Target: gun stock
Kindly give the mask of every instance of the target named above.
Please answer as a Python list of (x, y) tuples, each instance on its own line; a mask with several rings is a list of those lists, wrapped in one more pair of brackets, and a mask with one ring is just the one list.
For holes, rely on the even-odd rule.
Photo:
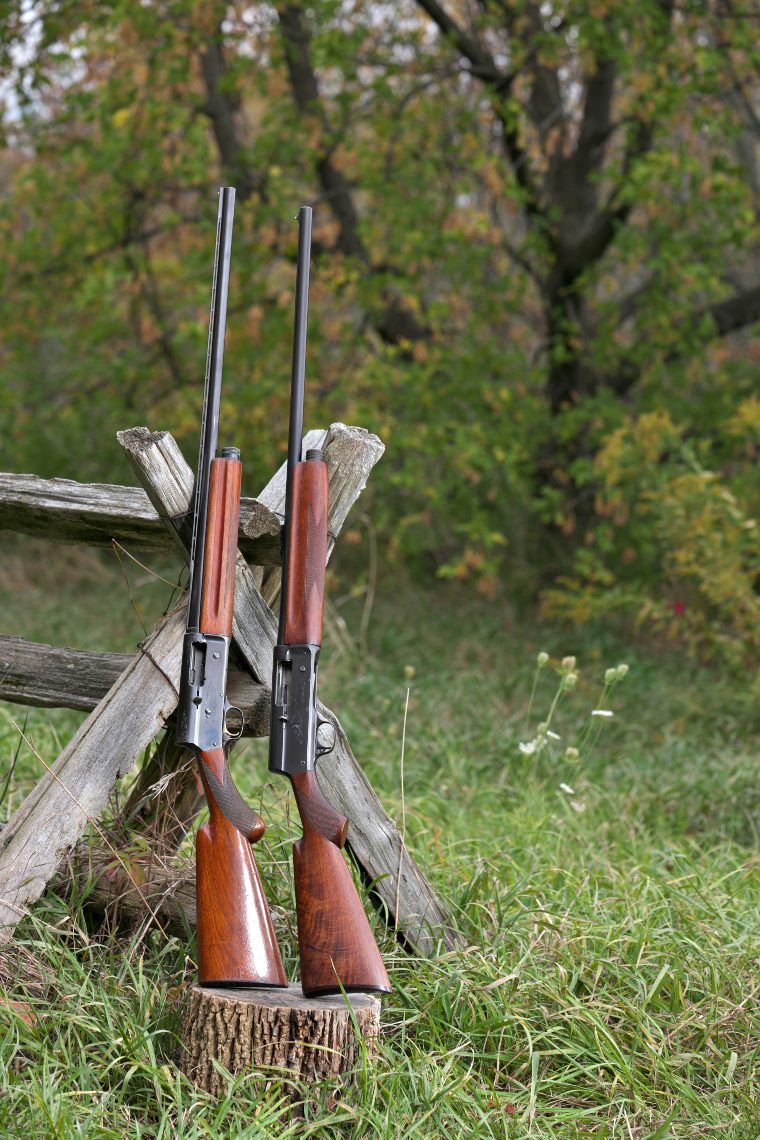
[(264, 822), (245, 802), (232, 781), (224, 748), (242, 733), (228, 728), (227, 674), (232, 632), (241, 471), (240, 454), (236, 448), (224, 448), (219, 459), (216, 455), (235, 193), (231, 186), (220, 189), (199, 454), (194, 495), (187, 614), (177, 711), (176, 743), (194, 750), (209, 807), (209, 820), (198, 831), (196, 841), (196, 885), (198, 968), (200, 984), (220, 986), (283, 986), (287, 984), (270, 915), (251, 848), (264, 832)]
[(287, 982), (263, 889), (251, 846), (264, 832), (264, 825), (258, 816), (258, 827), (251, 829), (247, 838), (223, 813), (210, 787), (206, 772), (211, 771), (220, 782), (224, 782), (226, 763), (223, 749), (201, 753), (201, 774), (209, 805), (209, 820), (200, 827), (196, 835), (196, 885), (198, 974), (200, 985), (240, 987), (285, 986)]
[(340, 992), (389, 991), (391, 987), (385, 968), (351, 874), (341, 850), (349, 822), (329, 804), (318, 788), (314, 771), (292, 777), (291, 781), (303, 827), (303, 837), (294, 844), (293, 853), (299, 951), (302, 987), (307, 997)]
[(283, 574), (278, 639), (274, 652), (269, 770), (290, 777), (304, 833), (294, 846), (294, 874), (302, 987), (306, 996), (354, 991), (391, 991), (390, 983), (342, 850), (349, 822), (323, 797), (316, 780), (316, 760), (331, 750), (318, 741), (319, 720), (316, 707), (317, 669), (322, 637), (327, 540), (328, 474), (322, 450), (311, 449), (302, 457), (303, 408), (312, 210), (303, 206), (299, 212), (299, 234), (285, 509)]
[[(264, 834), (265, 824), (242, 800), (231, 779), (222, 742), (198, 753), (200, 772), (209, 807), (209, 819), (196, 833), (196, 892), (198, 968), (200, 984), (210, 986), (283, 986), (287, 983), (267, 903), (251, 846)], [(235, 458), (215, 458), (210, 465), (207, 522), (203, 562), (200, 628), (205, 636), (231, 637), (232, 627), (235, 570), (242, 463)], [(214, 695), (224, 702), (224, 691)]]

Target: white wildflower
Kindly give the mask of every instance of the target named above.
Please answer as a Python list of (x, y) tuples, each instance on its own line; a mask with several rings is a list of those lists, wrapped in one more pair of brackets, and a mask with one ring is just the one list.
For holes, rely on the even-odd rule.
[(596, 709), (591, 711), (591, 716), (607, 718), (611, 718), (614, 716), (614, 712), (612, 710), (602, 709)]

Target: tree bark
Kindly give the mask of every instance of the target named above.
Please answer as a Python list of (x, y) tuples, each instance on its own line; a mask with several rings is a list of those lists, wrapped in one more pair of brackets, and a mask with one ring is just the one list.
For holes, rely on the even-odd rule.
[(198, 1086), (213, 1095), (221, 1095), (227, 1084), (218, 1067), (219, 1063), (234, 1075), (259, 1069), (263, 1079), (285, 1079), (285, 1088), (295, 1100), (302, 1095), (296, 1082), (312, 1084), (326, 1079), (347, 1084), (360, 1060), (363, 1046), (369, 1056), (375, 1052), (380, 1025), (380, 1000), (368, 994), (351, 994), (349, 1006), (343, 996), (306, 999), (297, 984), (286, 988), (269, 990), (192, 988), (183, 1026), (184, 1048), (179, 1060), (182, 1071)]

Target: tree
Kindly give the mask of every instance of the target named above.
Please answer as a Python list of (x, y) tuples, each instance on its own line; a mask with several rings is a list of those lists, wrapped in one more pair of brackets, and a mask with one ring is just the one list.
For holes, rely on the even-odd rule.
[[(216, 181), (234, 181), (239, 195), (227, 390), (246, 412), (240, 432), (262, 466), (277, 454), (269, 421), (284, 414), (295, 233), (289, 220), (302, 199), (317, 206), (311, 360), (318, 381), (320, 414), (360, 420), (389, 438), (381, 516), (395, 544), (455, 577), (472, 577), (488, 592), (502, 575), (547, 583), (574, 559), (573, 587), (614, 596), (613, 582), (667, 601), (677, 586), (660, 543), (646, 558), (620, 507), (607, 443), (621, 430), (643, 447), (639, 419), (664, 408), (675, 428), (657, 462), (675, 478), (687, 467), (711, 471), (747, 517), (752, 513), (754, 330), (760, 310), (755, 262), (758, 240), (757, 6), (716, 0), (679, 9), (673, 0), (645, 0), (635, 11), (616, 0), (540, 5), (528, 0), (340, 0), (198, 7), (181, 0), (83, 5), (42, 0), (31, 24), (24, 4), (10, 5), (3, 38), (15, 72), (16, 107), (7, 117), (6, 184), (0, 216), (7, 240), (4, 364), (19, 440), (46, 440), (50, 464), (64, 463), (57, 392), (86, 391), (115, 426), (123, 426), (125, 404), (191, 433), (206, 320), (208, 240)], [(82, 439), (92, 414), (84, 408), (69, 430)], [(745, 586), (753, 578), (754, 555), (736, 563)]]
[[(746, 58), (747, 34), (759, 12), (723, 4), (677, 9), (674, 0), (656, 0), (638, 7), (635, 21), (628, 7), (614, 3), (549, 5), (484, 2), (465, 7), (465, 23), (437, 0), (417, 0), (458, 58), (458, 64), (486, 93), (503, 157), (511, 176), (510, 195), (519, 202), (523, 231), (515, 254), (537, 291), (543, 316), (547, 403), (553, 415), (604, 390), (623, 398), (643, 379), (652, 357), (641, 352), (650, 337), (652, 310), (677, 287), (668, 327), (657, 337), (663, 362), (669, 365), (695, 350), (695, 340), (725, 336), (760, 319), (760, 283), (755, 278), (737, 287), (735, 257), (745, 259), (756, 248), (759, 199), (751, 131), (760, 139), (750, 97), (736, 78), (735, 57)], [(738, 122), (733, 116), (738, 96), (741, 103)]]

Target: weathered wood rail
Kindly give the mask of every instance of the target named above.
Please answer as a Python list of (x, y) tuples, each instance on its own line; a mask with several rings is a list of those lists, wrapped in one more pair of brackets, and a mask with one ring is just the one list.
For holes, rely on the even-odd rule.
[[(0, 700), (37, 707), (60, 708), (89, 712), (95, 709), (132, 660), (131, 654), (90, 651), (31, 642), (18, 637), (0, 635)], [(254, 681), (247, 671), (231, 665), (228, 675), (228, 695), (231, 703), (242, 711), (244, 719), (243, 737), (261, 737), (269, 734), (269, 688)]]
[[(32, 474), (0, 473), (0, 529), (56, 541), (110, 548), (115, 541), (132, 550), (170, 550), (173, 544), (164, 522), (143, 489), (125, 486), (104, 484), (83, 484), (67, 479), (44, 479)], [(257, 499), (242, 497), (240, 506), (239, 549), (249, 561), (262, 566), (277, 566), (280, 561), (280, 537), (281, 519)], [(183, 512), (169, 520), (180, 533), (188, 513)]]
[[(7, 942), (19, 920), (52, 879), (59, 864), (105, 807), (114, 784), (172, 715), (176, 705), (184, 621), (184, 606), (167, 616), (134, 655), (92, 654), (29, 643), (13, 637), (0, 638), (0, 698), (26, 704), (74, 707), (90, 712), (79, 731), (0, 833), (0, 945)], [(176, 547), (184, 552), (194, 476), (170, 435), (137, 428), (119, 434), (119, 441), (146, 494), (132, 488), (88, 487), (62, 480), (39, 480), (34, 476), (0, 476), (0, 527), (55, 539), (104, 545), (115, 538), (125, 546)], [(321, 762), (319, 776), (325, 792), (352, 822), (348, 842), (364, 876), (402, 939), (425, 954), (460, 941), (449, 925), (447, 912), (405, 846), (395, 823), (388, 817), (356, 761), (336, 716), (323, 706), (320, 714), (335, 725), (336, 746)], [(232, 694), (245, 713), (249, 734), (268, 733), (269, 686), (276, 621), (270, 608), (279, 594), (279, 533), (284, 502), (285, 472), (284, 464), (256, 500), (248, 500), (242, 518), (236, 575), (234, 638), (243, 667), (231, 675)], [(330, 479), (328, 557), (348, 513), (384, 447), (379, 440), (362, 429), (338, 425), (306, 436), (305, 446), (324, 446)], [(162, 899), (173, 898), (173, 904), (160, 908), (177, 922), (177, 902), (165, 866), (158, 875)], [(155, 776), (148, 762), (129, 798), (138, 802), (150, 794)], [(129, 893), (131, 905), (145, 905), (156, 894), (149, 879)], [(176, 748), (171, 758), (177, 779), (193, 777)], [(268, 569), (261, 586), (244, 553)], [(178, 894), (187, 896), (187, 874), (177, 876)], [(195, 799), (184, 796), (191, 814)]]

